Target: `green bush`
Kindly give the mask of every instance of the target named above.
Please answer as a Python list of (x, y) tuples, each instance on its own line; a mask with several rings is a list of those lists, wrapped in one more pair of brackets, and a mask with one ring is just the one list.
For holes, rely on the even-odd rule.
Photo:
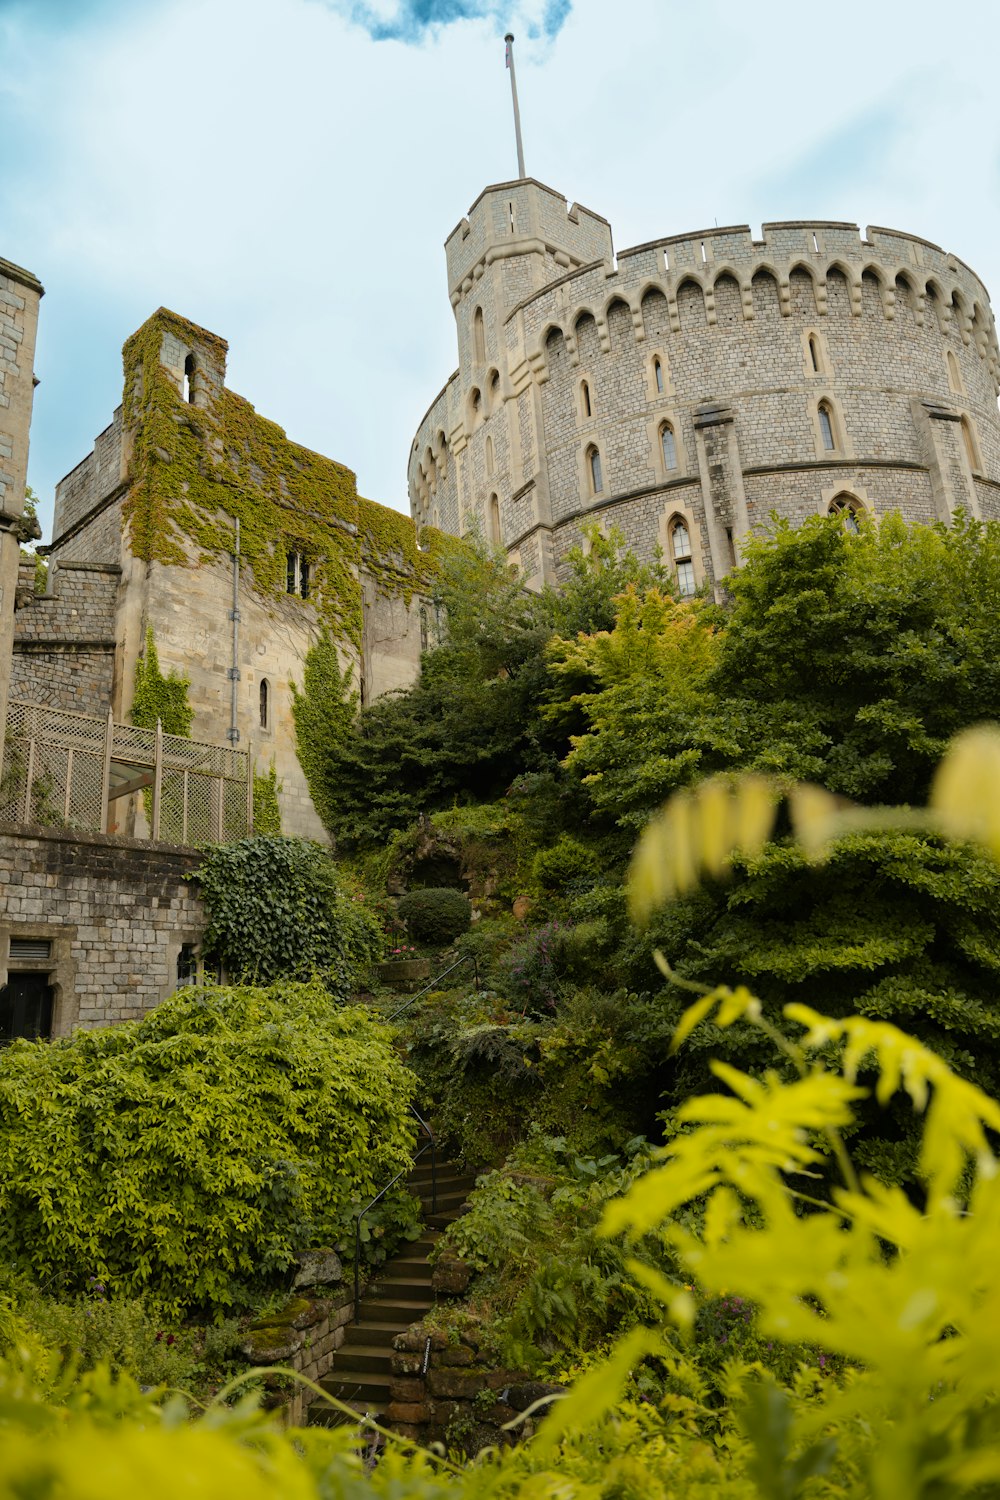
[(284, 1277), (297, 1250), (350, 1239), (354, 1207), (374, 1195), (408, 1160), (411, 1141), (408, 1108), (413, 1078), (399, 1062), (384, 1030), (362, 1009), (336, 1007), (320, 984), (285, 983), (268, 989), (232, 988), (181, 991), (141, 1020), (46, 1043), (18, 1041), (0, 1053), (0, 1262), (58, 1295), (85, 1290), (95, 1277), (113, 1297), (145, 1293), (168, 1316), (202, 1308), (217, 1316)]
[(211, 849), (197, 874), (209, 916), (204, 942), (206, 954), (221, 959), (229, 976), (238, 982), (267, 983), (286, 978), (307, 980), (317, 975), (337, 997), (347, 999), (370, 964), (381, 956), (385, 944), (381, 925), (360, 891), (353, 889), (327, 850), (309, 841), (266, 834)]
[(532, 873), (537, 883), (546, 890), (560, 891), (576, 885), (592, 883), (598, 874), (598, 861), (594, 853), (569, 835), (563, 834), (552, 847), (539, 851), (533, 860)]
[(409, 933), (419, 941), (431, 944), (450, 942), (468, 930), (471, 920), (471, 908), (468, 898), (457, 890), (442, 887), (414, 890), (403, 896), (398, 903), (398, 916), (406, 922)]
[[(145, 1386), (185, 1384), (194, 1360), (195, 1333), (164, 1321), (142, 1299), (107, 1295), (104, 1285), (94, 1276), (86, 1293), (64, 1301), (41, 1293), (25, 1284), (12, 1297), (12, 1310), (50, 1355), (49, 1366), (52, 1374), (69, 1361), (77, 1371), (91, 1370), (102, 1362), (115, 1374), (127, 1372)], [(0, 1352), (10, 1352), (4, 1346), (5, 1341), (0, 1328)]]

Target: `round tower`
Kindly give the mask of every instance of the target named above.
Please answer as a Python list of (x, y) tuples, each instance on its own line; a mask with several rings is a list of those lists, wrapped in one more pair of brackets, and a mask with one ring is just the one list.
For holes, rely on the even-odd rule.
[[(815, 513), (899, 512), (910, 521), (947, 521), (959, 507), (976, 516), (1000, 517), (1000, 352), (986, 288), (964, 263), (926, 240), (896, 231), (829, 222), (766, 224), (758, 241), (744, 225), (663, 239), (614, 255), (607, 223), (534, 183), (488, 189), (447, 242), (450, 285), (459, 329), (459, 366), (421, 424), (409, 460), (410, 499), (414, 517), (457, 533), (473, 529), (504, 545), (534, 584), (560, 577), (562, 559), (589, 523), (617, 527), (640, 557), (662, 548), (683, 592), (722, 578), (740, 558), (742, 539), (774, 513), (797, 521)], [(516, 188), (530, 195), (533, 249), (512, 254), (503, 234), (503, 199)]]

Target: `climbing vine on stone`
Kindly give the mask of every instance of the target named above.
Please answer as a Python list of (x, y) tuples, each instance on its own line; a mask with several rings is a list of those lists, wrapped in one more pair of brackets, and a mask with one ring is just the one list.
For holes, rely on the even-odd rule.
[(152, 627), (148, 627), (143, 651), (136, 663), (135, 689), (130, 719), (136, 727), (154, 729), (159, 720), (165, 733), (190, 738), (193, 710), (188, 701), (190, 679), (172, 670), (165, 676), (161, 670)]

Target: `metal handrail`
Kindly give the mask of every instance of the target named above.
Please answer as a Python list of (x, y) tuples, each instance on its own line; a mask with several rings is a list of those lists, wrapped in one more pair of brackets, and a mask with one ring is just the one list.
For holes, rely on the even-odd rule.
[(419, 999), (436, 987), (441, 980), (463, 964), (472, 962), (474, 969), (474, 981), (477, 991), (479, 987), (479, 979), (478, 960), (475, 955), (464, 955), (452, 963), (449, 967), (429, 982), (419, 991), (412, 996), (401, 1006), (386, 1018), (387, 1022), (393, 1021)]
[(412, 1103), (409, 1110), (416, 1119), (421, 1130), (427, 1137), (427, 1142), (414, 1156), (411, 1165), (400, 1170), (371, 1201), (358, 1212), (355, 1218), (354, 1251), (354, 1285), (353, 1322), (359, 1322), (361, 1242), (361, 1221), (403, 1177), (408, 1176), (424, 1153), (431, 1150), (431, 1214), (437, 1213), (437, 1179), (436, 1138), (428, 1122), (426, 1122)]

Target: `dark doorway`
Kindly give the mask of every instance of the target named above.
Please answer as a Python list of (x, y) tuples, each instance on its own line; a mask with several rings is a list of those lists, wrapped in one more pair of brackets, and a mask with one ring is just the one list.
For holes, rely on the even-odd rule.
[(18, 1038), (48, 1038), (51, 1033), (53, 995), (48, 973), (9, 973), (7, 985), (0, 989), (0, 1046)]

